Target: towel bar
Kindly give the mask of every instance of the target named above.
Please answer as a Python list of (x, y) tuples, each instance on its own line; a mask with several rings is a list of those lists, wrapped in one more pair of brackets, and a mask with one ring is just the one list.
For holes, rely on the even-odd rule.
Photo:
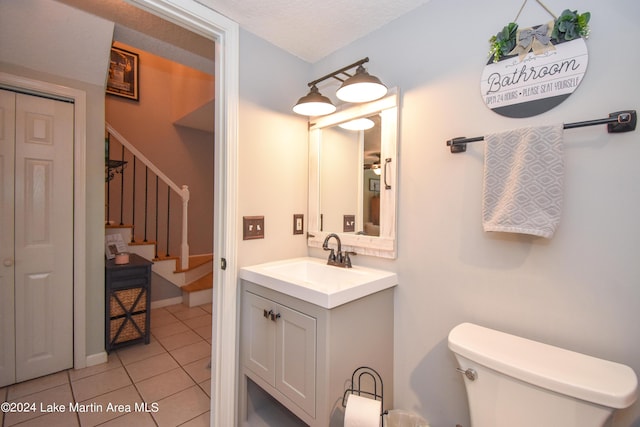
[[(636, 110), (624, 110), (618, 112), (610, 113), (608, 118), (598, 119), (564, 124), (564, 129), (569, 129), (603, 124), (607, 124), (607, 131), (610, 133), (617, 133), (635, 131), (637, 120)], [(457, 137), (447, 141), (446, 143), (450, 148), (451, 153), (456, 153), (465, 152), (467, 143), (483, 141), (484, 136), (467, 138), (465, 137)]]

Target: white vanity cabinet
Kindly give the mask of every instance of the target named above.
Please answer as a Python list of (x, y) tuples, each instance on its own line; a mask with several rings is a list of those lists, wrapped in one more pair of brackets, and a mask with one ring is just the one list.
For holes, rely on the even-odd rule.
[(243, 303), (243, 316), (242, 335), (246, 351), (244, 361), (245, 366), (267, 383), (271, 387), (281, 393), (311, 416), (315, 417), (315, 370), (310, 368), (315, 367), (316, 343), (316, 319), (302, 313), (250, 292), (245, 292)]
[[(393, 287), (383, 290), (329, 309), (304, 301), (242, 279), (240, 359), (240, 385), (239, 426), (272, 425), (342, 426), (344, 414), (342, 399), (355, 369), (366, 365), (376, 370), (382, 377), (385, 409), (391, 408), (393, 399)], [(265, 397), (256, 402), (249, 390), (257, 390)], [(285, 421), (278, 418), (284, 412), (290, 418)]]

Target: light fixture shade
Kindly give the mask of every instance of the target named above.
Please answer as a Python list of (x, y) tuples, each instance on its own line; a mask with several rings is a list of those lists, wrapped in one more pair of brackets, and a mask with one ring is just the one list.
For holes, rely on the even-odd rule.
[(295, 113), (307, 116), (319, 116), (329, 114), (335, 111), (336, 109), (330, 99), (321, 94), (315, 85), (313, 85), (308, 94), (300, 98), (293, 108)]
[(387, 93), (387, 87), (376, 77), (370, 75), (361, 64), (357, 69), (355, 74), (344, 81), (340, 88), (336, 91), (336, 96), (343, 101), (357, 103), (373, 101), (382, 97)]
[(340, 123), (339, 126), (344, 129), (355, 131), (365, 130), (373, 128), (374, 123), (371, 119), (367, 118), (358, 118), (360, 119), (355, 119), (344, 123)]

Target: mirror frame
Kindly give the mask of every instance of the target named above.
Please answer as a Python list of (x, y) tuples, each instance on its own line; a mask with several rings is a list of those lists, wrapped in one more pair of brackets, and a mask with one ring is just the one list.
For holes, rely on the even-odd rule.
[[(308, 213), (309, 217), (308, 232), (308, 247), (322, 247), (325, 237), (331, 233), (336, 233), (340, 238), (343, 249), (360, 254), (394, 259), (397, 255), (396, 232), (397, 184), (397, 174), (399, 94), (397, 87), (389, 90), (386, 96), (378, 100), (356, 105), (350, 104), (329, 115), (310, 119), (309, 126), (309, 190)], [(333, 231), (320, 231), (321, 218), (320, 205), (320, 164), (322, 129), (358, 118), (369, 116), (377, 113), (381, 113), (381, 166), (383, 170), (381, 178), (380, 203), (380, 236), (371, 236)]]

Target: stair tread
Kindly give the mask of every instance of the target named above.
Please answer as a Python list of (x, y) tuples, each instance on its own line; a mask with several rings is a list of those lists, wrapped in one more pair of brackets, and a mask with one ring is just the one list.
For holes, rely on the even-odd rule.
[(177, 266), (173, 273), (180, 273), (189, 271), (197, 268), (208, 263), (212, 262), (213, 258), (212, 254), (206, 255), (191, 255), (189, 258), (189, 263), (188, 268), (184, 269), (180, 268), (180, 256), (159, 256), (152, 261), (160, 261), (164, 260), (175, 261)]
[(183, 269), (179, 267), (179, 257), (177, 263), (178, 268), (175, 271), (176, 273), (189, 271), (197, 268), (208, 263), (212, 262), (213, 258), (213, 255), (193, 255), (189, 257), (189, 264), (187, 269)]
[(127, 242), (128, 244), (132, 246), (137, 245), (155, 245), (156, 243), (157, 242), (153, 240), (152, 240), (145, 241), (139, 241)]
[(213, 273), (211, 272), (189, 284), (182, 287), (181, 290), (185, 292), (192, 292), (209, 289), (212, 289), (213, 285)]
[(191, 255), (189, 258), (189, 269), (192, 269), (197, 267), (201, 265), (207, 264), (213, 260), (213, 255), (211, 254), (207, 254), (205, 255)]

